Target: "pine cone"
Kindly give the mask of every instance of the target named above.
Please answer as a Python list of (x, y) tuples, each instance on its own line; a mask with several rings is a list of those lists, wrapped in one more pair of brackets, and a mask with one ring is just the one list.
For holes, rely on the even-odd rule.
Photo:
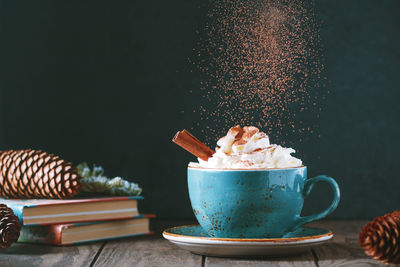
[(0, 196), (8, 198), (59, 198), (59, 199), (71, 197), (78, 193), (80, 186), (80, 177), (77, 173), (76, 169), (72, 168), (72, 164), (61, 159), (58, 156), (37, 150), (13, 150), (3, 151), (0, 155)]
[(364, 226), (359, 236), (359, 240), (360, 246), (365, 250), (365, 254), (375, 259), (384, 263), (400, 264), (400, 211), (394, 211), (393, 213), (378, 217)]
[(7, 248), (13, 243), (17, 241), (19, 237), (20, 233), (21, 227), (20, 223), (18, 219), (10, 208), (3, 204), (0, 204), (0, 249)]

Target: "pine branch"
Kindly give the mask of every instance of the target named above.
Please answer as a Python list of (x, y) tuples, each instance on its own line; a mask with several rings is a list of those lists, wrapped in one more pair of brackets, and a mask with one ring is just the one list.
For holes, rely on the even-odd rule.
[(142, 190), (138, 184), (125, 180), (120, 177), (110, 178), (104, 176), (104, 171), (102, 167), (94, 165), (92, 170), (85, 161), (77, 166), (78, 174), (82, 177), (81, 182), (81, 187), (79, 195), (90, 195), (97, 194), (119, 196), (124, 196), (128, 195), (133, 196), (137, 196), (141, 194)]

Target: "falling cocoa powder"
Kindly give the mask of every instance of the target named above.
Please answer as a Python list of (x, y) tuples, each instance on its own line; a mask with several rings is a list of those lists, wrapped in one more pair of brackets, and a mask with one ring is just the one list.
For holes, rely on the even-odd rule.
[(318, 27), (314, 18), (312, 1), (271, 0), (220, 0), (213, 2), (213, 6), (208, 15), (209, 21), (205, 28), (205, 35), (200, 41), (200, 45), (196, 50), (198, 58), (194, 62), (204, 75), (201, 87), (203, 98), (202, 105), (197, 108), (205, 125), (213, 125), (212, 129), (206, 126), (208, 135), (220, 136), (222, 132), (233, 125), (254, 125), (269, 133), (279, 136), (286, 136), (290, 133), (313, 132), (313, 125), (305, 125), (298, 115), (305, 111), (313, 111), (314, 117), (320, 107), (319, 99), (322, 94), (310, 94), (311, 89), (322, 88), (323, 82), (321, 75), (323, 67), (321, 60), (321, 52), (319, 41)]

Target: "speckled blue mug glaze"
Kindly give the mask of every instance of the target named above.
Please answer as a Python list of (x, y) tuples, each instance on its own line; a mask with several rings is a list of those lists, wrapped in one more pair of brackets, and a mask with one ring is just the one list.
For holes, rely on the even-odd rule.
[[(307, 178), (307, 168), (303, 166), (294, 168), (280, 169), (246, 170), (211, 169), (191, 167), (188, 168), (188, 183), (190, 200), (195, 215), (203, 230), (212, 237), (227, 238), (280, 238), (297, 229), (303, 224), (323, 218), (336, 209), (340, 199), (340, 193), (338, 185), (333, 178), (322, 175), (312, 178)], [(318, 214), (302, 217), (300, 215), (305, 197), (309, 195), (315, 183), (320, 181), (327, 182), (331, 187), (334, 193), (333, 201), (327, 209)]]

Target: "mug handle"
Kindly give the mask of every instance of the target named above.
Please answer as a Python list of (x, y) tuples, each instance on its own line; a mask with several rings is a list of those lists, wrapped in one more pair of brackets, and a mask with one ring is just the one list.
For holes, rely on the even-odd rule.
[(305, 184), (303, 190), (303, 194), (304, 198), (308, 196), (311, 192), (315, 184), (316, 183), (322, 181), (328, 183), (333, 191), (334, 197), (329, 207), (325, 210), (317, 214), (302, 217), (298, 216), (293, 226), (290, 231), (291, 233), (297, 229), (301, 226), (305, 224), (313, 221), (318, 220), (326, 216), (332, 212), (336, 209), (339, 203), (340, 199), (340, 192), (339, 187), (336, 181), (332, 178), (325, 175), (320, 175), (315, 177), (311, 178), (305, 180)]

